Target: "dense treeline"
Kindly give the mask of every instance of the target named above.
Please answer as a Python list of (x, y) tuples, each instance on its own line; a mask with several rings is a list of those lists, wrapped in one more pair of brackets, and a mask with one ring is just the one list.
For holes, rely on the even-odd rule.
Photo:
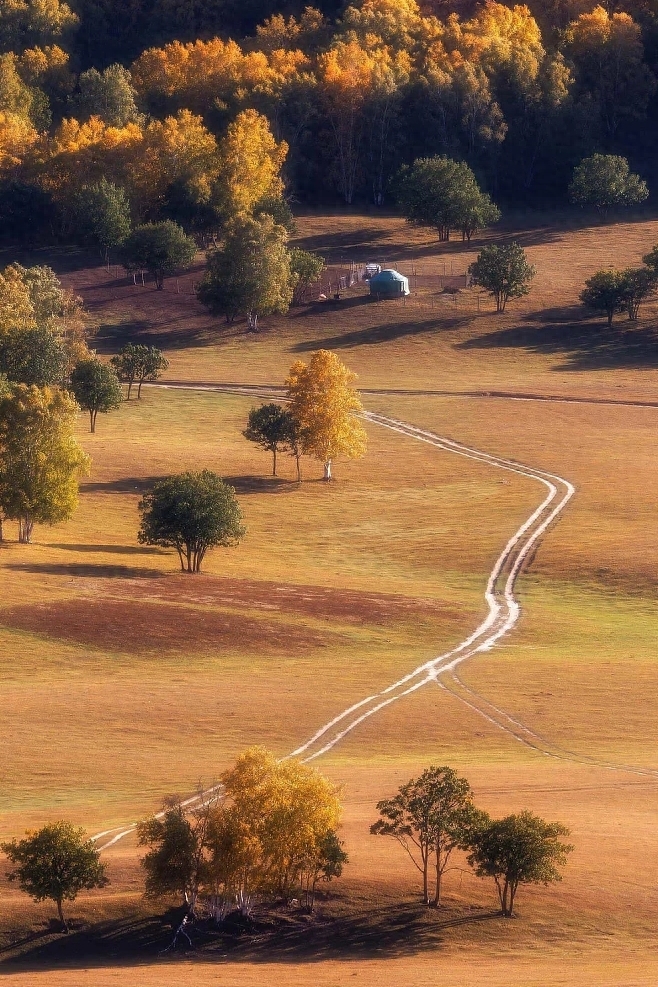
[[(481, 185), (499, 200), (544, 202), (565, 199), (575, 165), (593, 153), (622, 153), (640, 173), (650, 171), (658, 148), (651, 123), (657, 116), (658, 23), (651, 10), (636, 2), (612, 12), (590, 0), (512, 7), (489, 0), (463, 12), (435, 14), (411, 0), (360, 0), (339, 10), (310, 8), (283, 16), (272, 1), (177, 3), (173, 0), (138, 0), (118, 12), (111, 0), (79, 0), (74, 10), (59, 0), (0, 1), (0, 209), (5, 235), (73, 234), (81, 208), (104, 197), (113, 200), (115, 212), (128, 207), (133, 222), (174, 220), (190, 232), (220, 228), (227, 215), (254, 210), (261, 198), (280, 201), (281, 193), (307, 201), (395, 201), (398, 171), (416, 160), (440, 155), (469, 164)], [(136, 52), (136, 40), (159, 42)]]

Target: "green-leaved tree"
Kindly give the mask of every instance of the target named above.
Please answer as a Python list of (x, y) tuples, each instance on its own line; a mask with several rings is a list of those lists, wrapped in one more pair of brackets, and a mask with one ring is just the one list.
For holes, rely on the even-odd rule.
[(494, 878), (503, 915), (510, 918), (513, 914), (516, 894), (520, 884), (548, 884), (562, 880), (559, 868), (566, 864), (568, 855), (574, 849), (572, 845), (562, 842), (562, 837), (569, 837), (569, 830), (560, 823), (548, 823), (526, 810), (517, 815), (511, 815), (500, 820), (488, 821), (476, 834), (468, 860), (478, 876)]
[[(450, 768), (432, 766), (424, 771), (420, 776), (405, 783), (393, 798), (380, 801), (377, 805), (381, 818), (371, 826), (371, 834), (392, 837), (403, 847), (423, 877), (423, 901), (436, 907), (440, 905), (442, 880), (454, 848), (468, 848), (473, 834), (482, 823), (483, 815), (475, 808), (469, 783)], [(434, 888), (430, 895), (429, 885), (431, 868), (434, 872)]]
[(157, 223), (149, 223), (136, 227), (123, 243), (122, 248), (123, 264), (129, 272), (145, 270), (154, 277), (157, 289), (162, 291), (165, 278), (172, 275), (179, 269), (189, 266), (194, 259), (196, 252), (195, 240), (185, 234), (182, 228), (170, 220)]
[(525, 252), (517, 242), (503, 246), (491, 245), (483, 248), (476, 260), (469, 268), (473, 284), (482, 286), (494, 296), (496, 303), (496, 310), (500, 313), (504, 312), (508, 299), (521, 297), (529, 293), (531, 282), (536, 272), (534, 266), (529, 264)]
[(18, 881), (20, 888), (38, 902), (50, 899), (56, 904), (59, 917), (65, 932), (69, 931), (63, 911), (63, 901), (74, 901), (81, 891), (105, 887), (109, 882), (98, 850), (92, 840), (86, 838), (84, 830), (62, 820), (45, 826), (36, 832), (28, 834), (24, 839), (3, 843), (2, 849), (14, 867), (8, 874), (9, 881)]
[(241, 512), (234, 489), (209, 470), (187, 472), (159, 480), (140, 502), (141, 524), (138, 535), (139, 544), (155, 545), (176, 548), (183, 572), (198, 573), (208, 550), (214, 547), (236, 545), (245, 535)]
[(95, 358), (81, 360), (74, 368), (70, 376), (70, 387), (79, 406), (90, 413), (90, 432), (95, 433), (97, 412), (106, 413), (121, 406), (122, 397), (121, 385), (113, 367), (103, 363)]
[(398, 201), (404, 216), (412, 224), (437, 228), (440, 241), (449, 240), (451, 229), (458, 229), (469, 242), (473, 233), (500, 220), (500, 211), (486, 193), (482, 192), (472, 171), (466, 163), (455, 161), (445, 156), (417, 159), (411, 168), (404, 168), (400, 174), (397, 191)]
[(255, 218), (239, 218), (231, 223), (220, 248), (208, 255), (206, 272), (198, 288), (198, 297), (213, 315), (225, 317), (227, 323), (231, 323), (239, 315), (247, 314), (250, 328), (257, 330), (258, 316), (287, 312), (292, 300), (294, 279), (292, 275), (290, 254), (286, 247), (288, 235), (284, 227), (277, 225), (268, 213)]
[(637, 174), (631, 173), (627, 158), (615, 155), (596, 154), (581, 161), (575, 169), (569, 188), (570, 201), (577, 205), (594, 207), (604, 218), (613, 207), (626, 207), (642, 203), (648, 198), (649, 192), (647, 185)]

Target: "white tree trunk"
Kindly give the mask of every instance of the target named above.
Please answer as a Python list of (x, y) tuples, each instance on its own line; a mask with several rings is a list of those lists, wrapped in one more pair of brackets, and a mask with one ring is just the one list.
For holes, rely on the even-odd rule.
[(324, 465), (324, 481), (331, 481), (332, 477), (331, 468), (331, 460), (327, 460)]

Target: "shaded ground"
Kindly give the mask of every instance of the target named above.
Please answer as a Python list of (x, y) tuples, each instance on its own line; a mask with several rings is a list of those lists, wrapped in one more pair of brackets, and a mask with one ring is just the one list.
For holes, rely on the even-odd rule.
[(438, 911), (407, 901), (336, 916), (319, 910), (313, 917), (293, 908), (256, 912), (253, 919), (247, 921), (237, 914), (229, 915), (222, 928), (201, 920), (189, 930), (193, 948), (182, 938), (175, 950), (164, 952), (171, 944), (174, 932), (182, 916), (180, 910), (173, 910), (163, 917), (154, 916), (107, 921), (85, 926), (73, 923), (71, 934), (64, 936), (57, 931), (55, 921), (42, 929), (23, 936), (3, 949), (5, 970), (114, 964), (139, 961), (144, 962), (157, 958), (173, 960), (184, 956), (201, 960), (213, 958), (265, 962), (317, 962), (328, 959), (349, 960), (379, 957), (395, 958), (441, 948), (446, 931), (458, 926), (491, 921), (503, 921), (495, 911), (478, 905), (471, 906), (453, 902)]

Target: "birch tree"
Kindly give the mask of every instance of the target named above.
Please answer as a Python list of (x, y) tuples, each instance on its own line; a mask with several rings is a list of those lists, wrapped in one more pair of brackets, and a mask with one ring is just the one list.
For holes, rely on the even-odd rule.
[(354, 384), (357, 376), (345, 366), (334, 353), (326, 350), (319, 350), (312, 354), (309, 365), (297, 360), (291, 367), (286, 383), (292, 417), (298, 425), (302, 451), (323, 462), (324, 468), (324, 479), (329, 482), (332, 478), (332, 461), (339, 456), (356, 459), (365, 455), (367, 443), (366, 433), (356, 416), (363, 408)]

